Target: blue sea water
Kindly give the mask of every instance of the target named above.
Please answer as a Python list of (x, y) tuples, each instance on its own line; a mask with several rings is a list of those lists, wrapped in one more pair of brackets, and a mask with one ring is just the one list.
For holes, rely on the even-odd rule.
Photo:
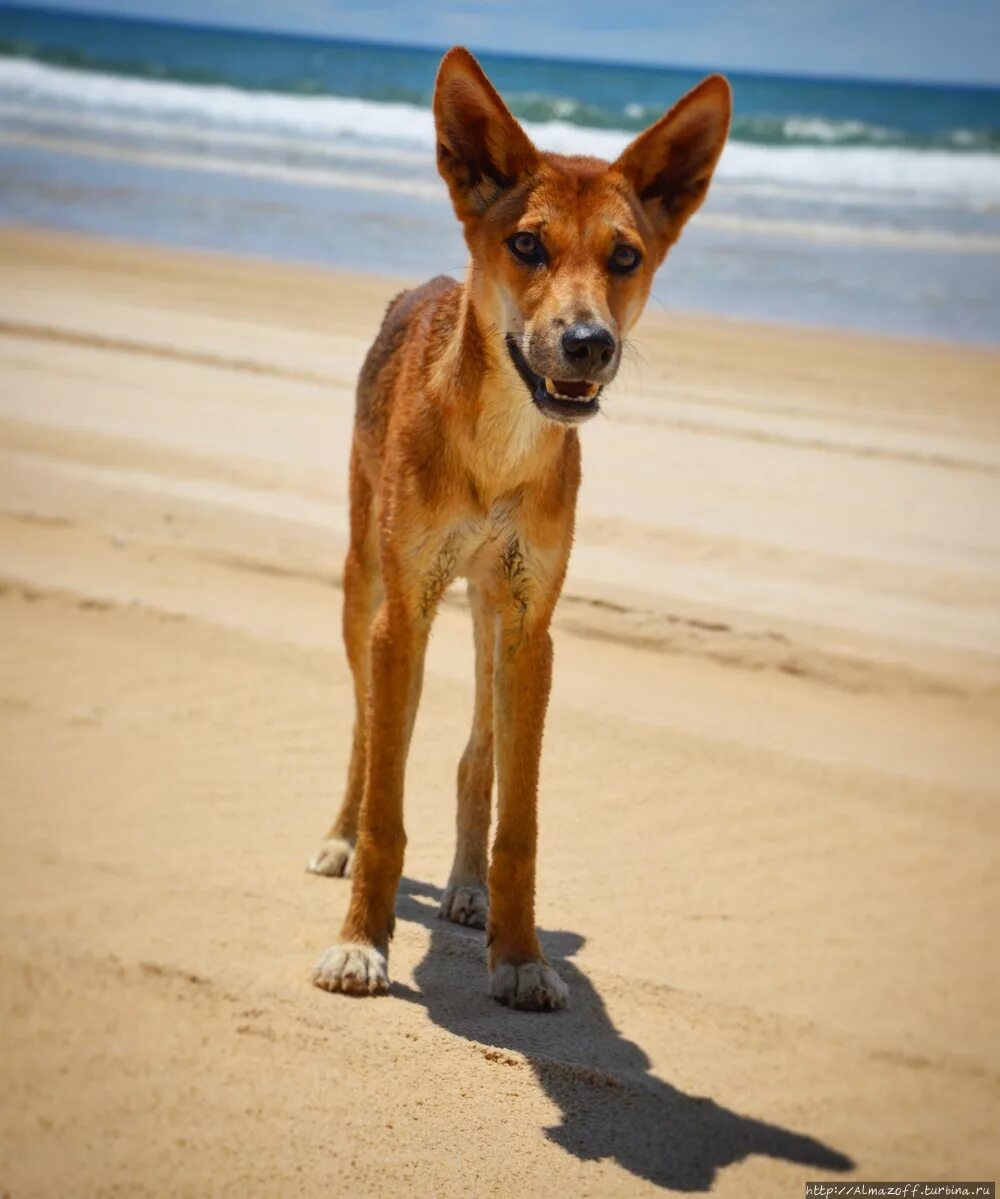
[[(461, 270), (465, 253), (434, 164), (430, 99), (439, 51), (147, 22), (0, 6), (0, 219), (412, 275)], [(668, 306), (976, 341), (1000, 343), (1000, 90), (795, 78), (736, 73), (734, 129), (708, 201), (658, 277), (655, 296)], [(481, 61), (533, 138), (544, 148), (611, 157), (701, 76), (699, 71), (482, 55)]]

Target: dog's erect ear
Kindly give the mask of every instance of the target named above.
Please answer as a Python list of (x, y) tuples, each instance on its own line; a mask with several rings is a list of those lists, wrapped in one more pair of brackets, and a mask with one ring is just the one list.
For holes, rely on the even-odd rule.
[(637, 137), (625, 150), (614, 165), (629, 181), (649, 216), (664, 252), (676, 239), (688, 218), (696, 211), (706, 196), (712, 175), (728, 134), (731, 115), (731, 89), (722, 75), (713, 75), (704, 80), (682, 98), (661, 118)]
[(447, 51), (441, 63), (436, 82), (433, 106), (436, 125), (438, 167), (449, 188), (456, 213), (463, 221), (482, 213), (499, 195), (533, 170), (538, 162), (537, 151), (470, 53), (460, 46)]

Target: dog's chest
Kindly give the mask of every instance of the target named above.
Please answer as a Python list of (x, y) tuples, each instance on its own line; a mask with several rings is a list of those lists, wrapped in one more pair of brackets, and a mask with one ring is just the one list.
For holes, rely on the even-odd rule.
[(470, 512), (457, 518), (415, 547), (414, 565), (419, 584), (421, 610), (427, 615), (431, 612), (449, 584), (456, 578), (465, 577), (487, 586), (496, 579), (499, 566), (512, 543), (518, 538), (519, 501), (514, 496), (495, 501), (485, 513)]
[(485, 515), (470, 514), (455, 527), (454, 533), (458, 550), (454, 575), (461, 577), (475, 578), (492, 569), (512, 539), (517, 537), (519, 502), (516, 498), (506, 497), (491, 505)]

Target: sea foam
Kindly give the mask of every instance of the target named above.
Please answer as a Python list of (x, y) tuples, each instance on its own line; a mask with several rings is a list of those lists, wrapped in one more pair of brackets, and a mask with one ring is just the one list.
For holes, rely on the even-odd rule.
[[(0, 102), (23, 111), (72, 113), (78, 120), (87, 114), (141, 122), (147, 135), (194, 129), (268, 134), (294, 143), (301, 139), (370, 147), (378, 158), (413, 163), (420, 152), (432, 163), (434, 136), (432, 115), (428, 109), (345, 97), (294, 95), (240, 90), (234, 87), (136, 79), (74, 70), (18, 59), (0, 59)], [(720, 182), (769, 182), (779, 187), (835, 188), (872, 194), (892, 193), (981, 208), (1000, 204), (1000, 155), (864, 145), (767, 145), (731, 139), (718, 169)], [(627, 131), (589, 128), (560, 120), (524, 124), (539, 146), (562, 153), (588, 154), (613, 160), (635, 134)]]

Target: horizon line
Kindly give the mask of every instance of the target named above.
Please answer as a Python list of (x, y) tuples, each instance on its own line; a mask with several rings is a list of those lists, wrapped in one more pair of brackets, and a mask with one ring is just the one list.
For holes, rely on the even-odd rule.
[[(641, 62), (620, 58), (593, 59), (560, 54), (535, 54), (468, 45), (469, 50), (479, 56), (533, 62), (562, 62), (581, 66), (622, 67), (639, 71), (663, 71), (713, 74), (721, 71), (735, 77), (780, 79), (788, 81), (949, 89), (972, 91), (1000, 92), (1000, 82), (877, 76), (873, 75), (841, 75), (818, 72), (799, 73), (788, 70), (722, 66), (718, 65)], [(117, 13), (98, 8), (69, 8), (59, 4), (26, 2), (0, 4), (0, 12), (16, 10), (76, 18), (120, 21), (131, 24), (193, 29), (210, 32), (273, 36), (302, 40), (443, 54), (450, 46), (440, 43), (425, 43), (344, 36), (271, 27), (192, 19), (176, 20), (164, 17)]]

